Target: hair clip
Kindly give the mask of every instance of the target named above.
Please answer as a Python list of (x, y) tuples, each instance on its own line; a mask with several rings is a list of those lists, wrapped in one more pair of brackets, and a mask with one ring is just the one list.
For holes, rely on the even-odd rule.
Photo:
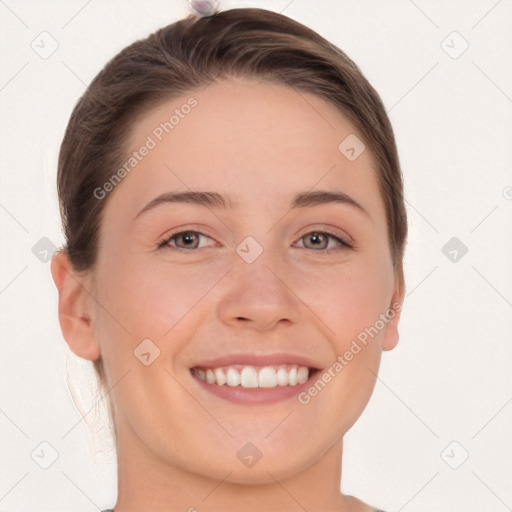
[(189, 7), (194, 14), (200, 17), (205, 17), (210, 16), (216, 13), (218, 8), (218, 0), (188, 0)]

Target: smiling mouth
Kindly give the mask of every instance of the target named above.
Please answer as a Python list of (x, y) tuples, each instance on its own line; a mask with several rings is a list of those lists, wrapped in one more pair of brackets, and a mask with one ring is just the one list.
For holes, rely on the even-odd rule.
[(318, 369), (295, 364), (281, 364), (279, 365), (256, 366), (252, 365), (233, 365), (213, 368), (195, 367), (191, 369), (192, 374), (204, 383), (216, 386), (223, 386), (242, 389), (290, 387), (301, 385), (307, 382)]

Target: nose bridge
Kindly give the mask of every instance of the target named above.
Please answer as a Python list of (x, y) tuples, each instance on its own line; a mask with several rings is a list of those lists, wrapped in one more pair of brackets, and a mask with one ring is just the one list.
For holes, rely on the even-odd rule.
[(285, 284), (285, 275), (287, 271), (286, 250), (284, 243), (275, 231), (271, 231), (266, 233), (263, 231), (254, 236), (248, 236), (237, 245), (236, 251), (240, 261), (237, 261), (236, 267), (242, 276), (251, 279), (252, 275), (254, 280), (271, 289), (276, 289), (287, 288)]
[(271, 245), (272, 236), (265, 236), (265, 246), (252, 237), (247, 237), (237, 246), (233, 269), (230, 273), (229, 281), (220, 300), (218, 312), (220, 318), (226, 323), (237, 323), (244, 322), (257, 329), (268, 329), (281, 321), (296, 323), (300, 317), (299, 300), (286, 282), (285, 275), (286, 262), (280, 256), (281, 252), (279, 247)]

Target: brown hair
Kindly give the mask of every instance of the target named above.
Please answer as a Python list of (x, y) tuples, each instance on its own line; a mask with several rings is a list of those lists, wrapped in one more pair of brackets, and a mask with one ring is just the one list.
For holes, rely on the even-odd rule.
[[(246, 77), (282, 84), (297, 90), (315, 94), (331, 104), (354, 125), (375, 159), (378, 183), (385, 206), (389, 240), (394, 267), (401, 284), (405, 290), (402, 262), (407, 235), (407, 217), (404, 203), (402, 176), (393, 131), (381, 99), (357, 66), (345, 53), (309, 28), (281, 14), (258, 8), (224, 10), (206, 18), (189, 17), (167, 26), (125, 48), (108, 63), (93, 80), (74, 108), (60, 150), (57, 181), (61, 212), (66, 242), (65, 248), (75, 271), (86, 271), (93, 268), (98, 246), (98, 233), (102, 212), (108, 198), (100, 201), (93, 192), (107, 182), (125, 159), (131, 129), (144, 112), (167, 100), (206, 86), (219, 78), (234, 76)], [(94, 364), (100, 383), (104, 385), (104, 369), (100, 357)]]

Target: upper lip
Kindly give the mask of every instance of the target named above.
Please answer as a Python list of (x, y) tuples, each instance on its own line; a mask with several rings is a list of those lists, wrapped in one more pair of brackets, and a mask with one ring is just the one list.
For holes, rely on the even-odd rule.
[(308, 367), (312, 369), (321, 369), (320, 365), (307, 356), (297, 354), (280, 352), (280, 353), (265, 354), (245, 353), (236, 353), (205, 359), (195, 364), (194, 367), (214, 368), (219, 367), (237, 365), (264, 366), (270, 366), (284, 364), (294, 364)]

